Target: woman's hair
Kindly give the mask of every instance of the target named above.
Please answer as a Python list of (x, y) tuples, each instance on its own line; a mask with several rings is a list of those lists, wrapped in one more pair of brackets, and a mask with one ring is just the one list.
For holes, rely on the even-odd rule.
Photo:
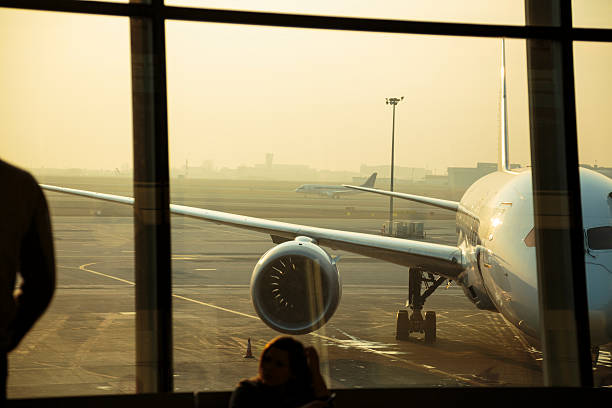
[(274, 348), (288, 352), (289, 362), (289, 367), (291, 374), (291, 382), (297, 385), (306, 387), (307, 388), (311, 387), (310, 373), (304, 347), (301, 342), (289, 336), (278, 336), (267, 343), (262, 352), (260, 363), (260, 367), (269, 349)]

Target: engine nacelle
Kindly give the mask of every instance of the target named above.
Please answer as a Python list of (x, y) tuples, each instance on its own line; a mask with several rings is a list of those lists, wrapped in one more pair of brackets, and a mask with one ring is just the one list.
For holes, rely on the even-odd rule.
[(253, 271), (250, 287), (253, 305), (258, 315), (269, 327), (286, 334), (303, 334), (311, 332), (321, 327), (331, 318), (339, 303), (341, 295), (340, 277), (335, 262), (327, 252), (314, 243), (312, 239), (305, 237), (298, 237), (293, 241), (288, 241), (278, 245), (268, 251), (260, 258)]

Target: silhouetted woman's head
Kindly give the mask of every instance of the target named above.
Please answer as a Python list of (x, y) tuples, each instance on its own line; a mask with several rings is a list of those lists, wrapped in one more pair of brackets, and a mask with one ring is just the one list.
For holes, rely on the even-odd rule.
[(284, 385), (290, 382), (310, 387), (309, 372), (304, 346), (300, 342), (289, 336), (279, 336), (270, 341), (265, 347), (262, 353), (259, 366), (259, 378), (264, 384), (272, 386)]

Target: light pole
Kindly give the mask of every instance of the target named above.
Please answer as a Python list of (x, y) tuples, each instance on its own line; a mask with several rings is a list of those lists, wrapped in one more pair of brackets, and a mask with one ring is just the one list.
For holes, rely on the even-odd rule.
[[(395, 111), (396, 105), (405, 98), (403, 96), (400, 98), (386, 98), (386, 104), (392, 105), (393, 109), (392, 132), (391, 155), (391, 168), (390, 187), (390, 191), (393, 191), (394, 185), (394, 139), (395, 117)], [(389, 236), (392, 236), (393, 232), (393, 197), (390, 197), (389, 223)]]

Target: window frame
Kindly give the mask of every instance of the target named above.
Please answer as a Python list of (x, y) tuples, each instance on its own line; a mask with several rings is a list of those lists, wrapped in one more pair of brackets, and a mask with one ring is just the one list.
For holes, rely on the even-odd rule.
[[(172, 377), (172, 320), (170, 292), (170, 245), (169, 188), (167, 112), (165, 59), (165, 22), (170, 20), (181, 21), (222, 23), (244, 25), (337, 30), (386, 33), (497, 38), (502, 37), (527, 40), (541, 39), (555, 41), (571, 46), (575, 41), (612, 42), (612, 29), (580, 28), (564, 25), (554, 26), (519, 26), (433, 22), (325, 16), (166, 6), (163, 0), (133, 0), (129, 3), (110, 3), (99, 1), (56, 0), (0, 0), (0, 7), (32, 10), (128, 17), (132, 22), (139, 20), (148, 24), (147, 31), (142, 32), (144, 39), (151, 42), (153, 53), (157, 56), (150, 85), (154, 90), (153, 98), (144, 102), (151, 104), (154, 122), (153, 137), (144, 135), (145, 131), (134, 121), (135, 132), (140, 129), (143, 134), (134, 144), (146, 141), (149, 148), (145, 157), (151, 164), (142, 181), (151, 181), (157, 185), (153, 192), (155, 209), (159, 210), (161, 221), (156, 230), (143, 230), (145, 237), (157, 236), (158, 241), (148, 253), (136, 243), (136, 257), (141, 253), (143, 262), (152, 265), (158, 284), (168, 285), (168, 292), (154, 293), (150, 287), (139, 289), (139, 284), (147, 286), (147, 282), (137, 281), (137, 306), (139, 296), (144, 303), (152, 305), (165, 316), (153, 342), (158, 350), (147, 350), (150, 358), (160, 364), (138, 377), (147, 377), (146, 385), (137, 392), (167, 392), (173, 390)], [(134, 193), (138, 203), (137, 166), (134, 162)], [(569, 107), (573, 105), (573, 111), (566, 112), (575, 121), (575, 102), (572, 96)], [(578, 181), (571, 181), (569, 188), (575, 187), (579, 189)], [(571, 141), (576, 151), (578, 141)], [(532, 154), (532, 161), (537, 161), (537, 157)], [(137, 340), (137, 350), (141, 342)], [(139, 153), (134, 149), (135, 157)]]

